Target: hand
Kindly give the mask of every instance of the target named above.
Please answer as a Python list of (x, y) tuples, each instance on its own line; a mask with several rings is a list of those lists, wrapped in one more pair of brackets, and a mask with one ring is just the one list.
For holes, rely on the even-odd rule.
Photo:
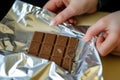
[[(58, 14), (55, 16), (56, 17), (52, 19), (51, 22), (53, 25), (57, 25), (65, 21), (74, 16), (79, 15), (86, 13), (92, 13), (96, 11), (97, 9), (98, 0), (49, 0), (44, 7), (44, 8), (56, 13)], [(74, 22), (74, 20), (72, 19), (68, 20), (71, 22)]]
[[(104, 56), (108, 54), (112, 51), (116, 49), (117, 51), (118, 53), (119, 50), (119, 53), (115, 54), (118, 55), (120, 55), (120, 16), (120, 11), (118, 11), (113, 13), (112, 13), (104, 17), (98, 21), (87, 30), (86, 34), (83, 38), (83, 41), (88, 41), (94, 36), (98, 36), (96, 42), (96, 46), (101, 56)], [(100, 34), (103, 33), (102, 35)]]

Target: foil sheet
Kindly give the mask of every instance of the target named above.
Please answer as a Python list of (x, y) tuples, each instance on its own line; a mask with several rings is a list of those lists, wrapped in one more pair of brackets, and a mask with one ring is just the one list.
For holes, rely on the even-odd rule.
[[(81, 30), (74, 27), (73, 25), (64, 23), (60, 24), (57, 26), (49, 26), (50, 22), (50, 21), (55, 15), (55, 14), (47, 10), (41, 8), (37, 6), (17, 0), (16, 0), (11, 8), (4, 18), (2, 20), (0, 24), (0, 59), (1, 57), (0, 64), (0, 80), (103, 80), (102, 73), (102, 64), (98, 53), (94, 43), (95, 43), (95, 38), (94, 38), (90, 41), (85, 43), (81, 40), (84, 35), (84, 34)], [(54, 63), (55, 62), (50, 61), (27, 54), (27, 51), (26, 51), (29, 47), (33, 34), (36, 31), (47, 32), (56, 34), (60, 34), (62, 35), (75, 37), (79, 38), (79, 42), (77, 50), (74, 64), (73, 64), (71, 72), (69, 72)], [(45, 26), (40, 26), (43, 25)]]

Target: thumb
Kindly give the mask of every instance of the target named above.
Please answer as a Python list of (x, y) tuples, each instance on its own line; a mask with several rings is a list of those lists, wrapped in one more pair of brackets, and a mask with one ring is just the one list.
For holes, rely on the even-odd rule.
[(65, 21), (70, 18), (76, 15), (76, 12), (74, 8), (73, 10), (73, 6), (72, 8), (70, 4), (69, 6), (62, 11), (54, 17), (51, 21), (51, 25), (57, 25), (64, 22)]
[(93, 37), (97, 35), (98, 35), (105, 30), (105, 24), (103, 22), (99, 21), (93, 25), (89, 28), (88, 29), (85, 35), (82, 40), (83, 42), (87, 42), (88, 41)]

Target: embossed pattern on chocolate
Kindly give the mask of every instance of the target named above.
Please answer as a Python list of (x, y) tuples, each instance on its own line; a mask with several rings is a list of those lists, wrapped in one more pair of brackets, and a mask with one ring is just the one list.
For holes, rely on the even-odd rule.
[(74, 37), (70, 37), (66, 36), (53, 34), (40, 32), (35, 32), (33, 36), (33, 38), (30, 45), (28, 52), (29, 54), (39, 57), (50, 60), (51, 61), (53, 61), (60, 66), (69, 71), (71, 71), (72, 66), (74, 57), (75, 57), (75, 55), (78, 44), (79, 39)]

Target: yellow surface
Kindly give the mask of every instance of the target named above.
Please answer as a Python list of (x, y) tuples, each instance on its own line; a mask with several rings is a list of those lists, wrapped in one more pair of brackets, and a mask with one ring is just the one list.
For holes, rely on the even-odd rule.
[[(104, 80), (120, 80), (120, 56), (108, 55), (105, 57), (101, 57), (102, 62), (103, 66), (103, 74)], [(103, 12), (98, 12), (96, 13), (91, 15), (87, 15), (79, 16), (78, 19), (79, 22), (77, 23), (80, 25), (92, 25), (93, 24), (98, 20), (106, 15), (110, 14), (109, 13)]]
[(104, 80), (120, 80), (120, 56), (117, 56), (109, 55), (105, 57), (100, 58), (102, 59), (103, 68), (103, 72)]
[(110, 13), (104, 12), (98, 12), (93, 14), (88, 15), (90, 14), (86, 15), (82, 15), (77, 17), (78, 21), (78, 24), (83, 25), (91, 25), (95, 23), (95, 22), (104, 16), (108, 15)]

